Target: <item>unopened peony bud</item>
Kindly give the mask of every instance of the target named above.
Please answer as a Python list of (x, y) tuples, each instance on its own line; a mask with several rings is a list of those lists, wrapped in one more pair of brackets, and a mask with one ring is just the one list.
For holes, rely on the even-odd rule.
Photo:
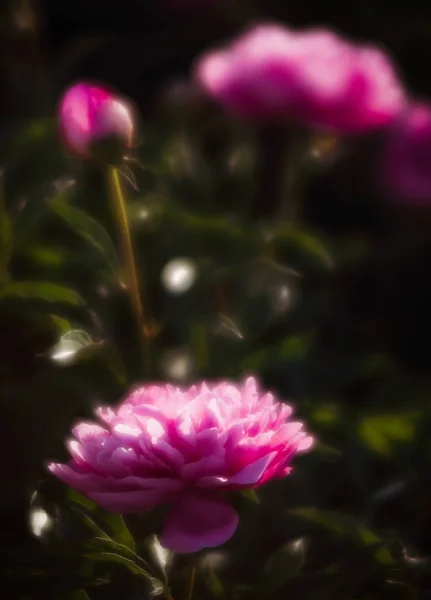
[(118, 149), (122, 152), (132, 145), (134, 130), (134, 111), (130, 102), (114, 94), (106, 88), (86, 83), (78, 83), (67, 90), (60, 101), (58, 114), (59, 118), (60, 133), (65, 143), (70, 150), (82, 158), (94, 157), (95, 147), (110, 141), (115, 141)]

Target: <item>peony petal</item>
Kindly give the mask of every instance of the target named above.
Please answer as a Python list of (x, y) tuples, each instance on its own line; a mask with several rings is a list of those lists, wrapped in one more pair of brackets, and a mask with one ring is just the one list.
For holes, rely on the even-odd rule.
[(143, 434), (139, 427), (132, 423), (121, 422), (116, 424), (112, 427), (112, 431), (122, 442), (127, 443), (139, 438)]
[(307, 436), (300, 440), (297, 444), (296, 450), (298, 453), (308, 451), (314, 445), (315, 441), (315, 439), (311, 436)]
[(213, 476), (208, 476), (200, 479), (194, 484), (200, 488), (228, 488), (230, 483), (227, 477)]
[(72, 432), (75, 437), (78, 440), (83, 443), (91, 442), (100, 439), (102, 439), (109, 435), (107, 430), (100, 426), (94, 423), (88, 422), (79, 422), (72, 430)]
[(114, 420), (116, 416), (115, 412), (114, 411), (111, 407), (107, 406), (100, 406), (96, 408), (95, 413), (97, 417), (108, 425), (110, 425)]
[(160, 439), (154, 440), (153, 438), (149, 447), (152, 453), (157, 455), (165, 464), (174, 469), (183, 467), (185, 461), (184, 456), (180, 451), (173, 447), (170, 442)]
[(194, 480), (211, 475), (223, 475), (226, 471), (226, 462), (223, 451), (222, 455), (215, 455), (205, 456), (194, 462), (187, 464), (182, 467), (180, 472), (183, 479), (189, 481)]
[(259, 391), (258, 383), (256, 378), (252, 376), (250, 376), (245, 379), (243, 386), (243, 393), (246, 394), (251, 394), (256, 395), (260, 392)]
[(198, 63), (196, 71), (196, 76), (198, 84), (205, 88), (210, 89), (215, 94), (219, 93), (220, 88), (224, 85), (226, 75), (228, 74), (229, 65), (228, 54), (223, 52), (216, 51), (211, 53), (210, 53)]
[(87, 466), (88, 462), (87, 456), (85, 454), (85, 448), (89, 449), (83, 445), (75, 440), (68, 440), (66, 443), (66, 447), (67, 447), (73, 459), (78, 465)]
[(243, 469), (238, 473), (234, 476), (229, 479), (229, 483), (237, 485), (252, 485), (257, 483), (261, 478), (271, 461), (275, 458), (277, 454), (276, 452), (273, 452), (257, 460)]
[(66, 484), (87, 495), (89, 491), (102, 490), (102, 480), (98, 475), (91, 473), (82, 473), (77, 470), (72, 463), (70, 465), (55, 463), (51, 463), (48, 467), (49, 471), (59, 478)]
[(190, 492), (181, 496), (173, 506), (166, 520), (160, 541), (164, 547), (179, 553), (192, 553), (208, 547), (216, 547), (226, 542), (232, 536), (238, 525), (238, 515), (229, 503), (215, 496), (210, 496), (197, 492)]
[[(122, 490), (117, 492), (104, 491), (87, 493), (88, 497), (110, 512), (117, 513), (133, 513), (137, 514), (152, 509), (160, 504), (172, 502), (183, 489), (183, 484), (179, 481), (169, 480), (165, 479), (161, 480), (151, 479), (153, 486), (149, 489), (143, 489), (127, 491)], [(144, 485), (149, 481), (142, 480)]]

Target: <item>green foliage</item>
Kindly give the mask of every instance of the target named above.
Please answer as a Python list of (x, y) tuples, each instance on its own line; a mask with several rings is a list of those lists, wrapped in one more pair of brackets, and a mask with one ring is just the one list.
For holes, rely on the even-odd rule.
[(119, 277), (120, 263), (116, 249), (111, 239), (106, 231), (96, 220), (91, 217), (84, 211), (73, 207), (62, 201), (53, 201), (51, 204), (53, 211), (70, 226), (72, 230), (99, 253), (115, 276)]
[[(297, 516), (313, 524), (315, 524), (337, 535), (347, 539), (353, 543), (360, 546), (370, 546), (374, 547), (381, 544), (381, 540), (371, 531), (361, 524), (359, 520), (348, 516), (330, 511), (320, 511), (313, 508), (303, 508), (289, 511), (293, 515)], [(392, 561), (389, 551), (383, 548), (379, 548), (375, 553), (375, 559), (384, 564), (390, 564)]]
[(46, 302), (61, 304), (82, 305), (84, 302), (80, 295), (72, 289), (49, 282), (31, 281), (17, 281), (6, 284), (0, 291), (0, 299), (9, 300), (16, 298), (35, 300), (39, 300)]

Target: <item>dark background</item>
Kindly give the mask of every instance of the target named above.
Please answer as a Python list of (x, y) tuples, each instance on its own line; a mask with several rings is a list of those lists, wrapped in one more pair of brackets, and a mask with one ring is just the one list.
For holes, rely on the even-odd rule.
[[(75, 600), (149, 597), (147, 587), (123, 565), (87, 558), (90, 536), (72, 510), (81, 501), (46, 476), (45, 461), (65, 458), (63, 440), (77, 416), (88, 416), (95, 401), (116, 402), (131, 383), (142, 378), (133, 323), (125, 297), (108, 273), (106, 255), (91, 251), (82, 240), (88, 214), (117, 240), (100, 171), (68, 158), (57, 137), (54, 115), (60, 93), (78, 79), (104, 80), (135, 101), (142, 115), (142, 140), (136, 152), (148, 170), (134, 169), (137, 186), (128, 190), (133, 208), (149, 208), (150, 222), (133, 230), (155, 317), (164, 327), (155, 345), (151, 378), (166, 378), (158, 359), (166, 350), (185, 347), (195, 356), (195, 377), (237, 377), (252, 370), (284, 398), (292, 398), (321, 443), (315, 452), (299, 461), (294, 475), (259, 492), (260, 505), (240, 499), (241, 528), (227, 547), (226, 563), (221, 570), (199, 567), (196, 597), (338, 599), (425, 598), (431, 595), (430, 380), (431, 230), (430, 209), (392, 203), (375, 181), (383, 135), (340, 143), (340, 153), (310, 170), (301, 189), (301, 216), (293, 232), (282, 227), (270, 248), (263, 243), (264, 227), (279, 223), (280, 196), (273, 159), (284, 142), (272, 131), (238, 128), (217, 109), (198, 100), (187, 90), (172, 99), (167, 92), (172, 81), (187, 81), (193, 60), (204, 50), (227, 39), (260, 19), (279, 20), (297, 26), (325, 25), (357, 40), (380, 43), (390, 50), (413, 97), (431, 97), (431, 8), (418, 2), (245, 2), (196, 2), (194, 7), (167, 0), (85, 0), (3, 1), (0, 10), (0, 148), (3, 196), (12, 234), (0, 228), (1, 249), (8, 263), (0, 294), (0, 439), (1, 473), (0, 558), (4, 584), (2, 598)], [(159, 281), (164, 263), (177, 256), (192, 256), (203, 274), (196, 289), (179, 299), (168, 298)], [(60, 367), (48, 358), (50, 349), (67, 329), (87, 330), (96, 342), (72, 366)], [(75, 182), (67, 201), (82, 211), (79, 222), (58, 219), (49, 208), (71, 177)], [(27, 515), (36, 501), (54, 518), (55, 527), (42, 540), (31, 535)], [(225, 165), (231, 150), (246, 145), (255, 160), (231, 174)], [(77, 291), (86, 302), (85, 308), (51, 294), (46, 281)], [(293, 306), (275, 310), (272, 295), (279, 285), (288, 285), (296, 300)], [(181, 559), (172, 575), (175, 600), (185, 597)], [(92, 509), (113, 537), (124, 535), (121, 524)], [(145, 527), (133, 520), (128, 524), (137, 539), (144, 539)], [(172, 158), (171, 145), (185, 143), (186, 158)], [(33, 283), (26, 293), (15, 293), (11, 284), (19, 280)], [(287, 509), (306, 509), (301, 515), (288, 515)], [(242, 332), (241, 342), (232, 330), (232, 323)], [(44, 282), (41, 294), (34, 286)]]

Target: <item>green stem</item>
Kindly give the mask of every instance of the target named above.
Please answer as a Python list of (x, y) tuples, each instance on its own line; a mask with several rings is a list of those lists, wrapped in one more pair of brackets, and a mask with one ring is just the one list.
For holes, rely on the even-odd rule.
[(204, 321), (196, 321), (198, 322), (191, 324), (190, 341), (199, 369), (203, 374), (207, 374), (208, 372), (210, 360), (209, 359), (209, 355), (208, 334), (206, 325)]
[(301, 200), (302, 189), (306, 174), (304, 166), (304, 161), (306, 146), (303, 132), (292, 127), (289, 132), (289, 138), (287, 143), (285, 156), (286, 166), (281, 178), (281, 195), (280, 218), (286, 224), (292, 227), (300, 220)]
[(193, 593), (195, 581), (196, 569), (195, 565), (193, 564), (190, 569), (190, 573), (188, 589), (186, 600), (192, 600)]
[(164, 591), (164, 593), (166, 600), (174, 600), (174, 599), (170, 593), (170, 592), (169, 588), (166, 587)]
[(287, 132), (283, 127), (265, 126), (258, 131), (257, 138), (257, 151), (258, 155), (257, 166), (257, 175), (251, 209), (251, 217), (254, 219), (265, 219), (273, 217), (279, 207), (283, 192), (282, 187), (285, 167)]
[(127, 289), (130, 299), (132, 310), (134, 314), (142, 347), (144, 361), (147, 369), (149, 369), (150, 363), (150, 350), (151, 332), (149, 314), (149, 309), (143, 305), (141, 297), (132, 241), (130, 231), (126, 208), (126, 203), (122, 188), (118, 169), (110, 166), (107, 172), (107, 178), (108, 188), (112, 204), (113, 215), (117, 226), (120, 241), (123, 264), (126, 272), (127, 284)]

